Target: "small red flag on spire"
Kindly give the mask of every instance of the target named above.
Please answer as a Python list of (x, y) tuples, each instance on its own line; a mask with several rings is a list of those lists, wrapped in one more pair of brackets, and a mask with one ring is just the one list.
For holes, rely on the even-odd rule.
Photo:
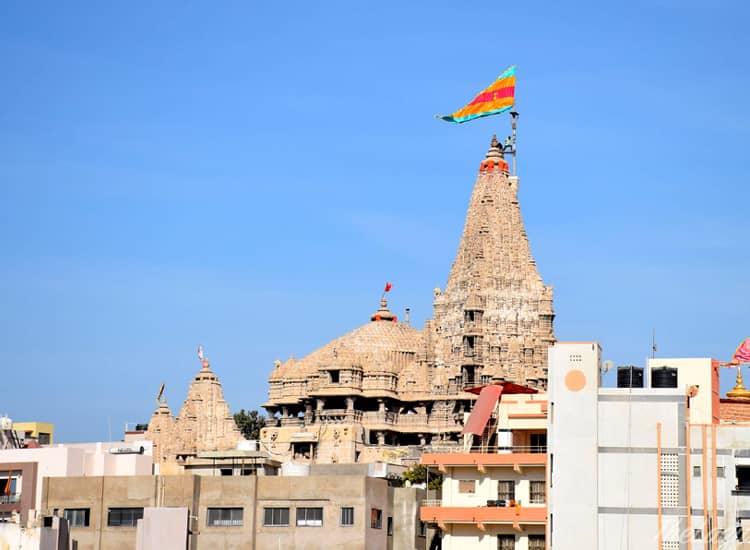
[(384, 292), (388, 292), (390, 291), (392, 287), (392, 283), (386, 281), (385, 288)]

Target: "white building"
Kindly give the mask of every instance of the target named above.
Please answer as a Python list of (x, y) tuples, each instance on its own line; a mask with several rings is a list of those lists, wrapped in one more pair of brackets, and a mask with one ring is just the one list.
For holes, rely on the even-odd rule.
[(583, 343), (557, 343), (550, 351), (549, 378), (549, 548), (554, 550), (607, 549), (710, 550), (744, 548), (742, 537), (750, 540), (750, 445), (750, 424), (721, 423), (718, 362), (710, 359), (649, 359), (644, 387), (601, 388), (601, 349), (596, 342)]

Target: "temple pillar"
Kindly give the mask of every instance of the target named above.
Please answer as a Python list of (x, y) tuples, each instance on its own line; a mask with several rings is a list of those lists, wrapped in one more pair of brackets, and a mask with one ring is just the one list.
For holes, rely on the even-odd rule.
[(325, 404), (325, 399), (323, 398), (317, 398), (316, 401), (316, 410), (317, 412), (321, 412), (324, 408)]
[(386, 411), (385, 407), (385, 403), (383, 399), (378, 399), (378, 412), (382, 414), (384, 414)]
[(425, 446), (426, 444), (426, 439), (424, 434), (418, 434), (418, 436), (420, 440), (420, 444), (421, 446)]
[(385, 432), (381, 431), (378, 431), (377, 433), (378, 445), (382, 446), (385, 445)]
[(354, 409), (354, 398), (352, 397), (347, 397), (346, 400), (346, 408), (348, 412), (353, 411)]

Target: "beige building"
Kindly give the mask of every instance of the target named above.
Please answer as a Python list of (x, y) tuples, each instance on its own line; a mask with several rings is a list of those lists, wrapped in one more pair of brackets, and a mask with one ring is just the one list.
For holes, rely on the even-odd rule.
[(138, 523), (150, 508), (163, 510), (186, 509), (182, 531), (188, 548), (192, 550), (291, 549), (328, 549), (332, 548), (410, 550), (426, 548), (423, 526), (418, 519), (418, 502), (424, 495), (418, 488), (391, 488), (387, 480), (360, 474), (293, 476), (162, 476), (45, 478), (42, 504), (46, 514), (60, 513), (71, 519), (71, 538), (77, 542), (79, 550), (130, 550), (135, 548), (139, 530)]
[(464, 411), (469, 409), (473, 396), (463, 391), (465, 387), (501, 381), (512, 381), (543, 389), (547, 381), (546, 349), (554, 343), (552, 288), (543, 284), (530, 250), (518, 202), (519, 178), (510, 174), (501, 147), (495, 138), (480, 165), (459, 247), (445, 290), (434, 289), (434, 316), (421, 331), (411, 327), (407, 317), (401, 321), (388, 309), (385, 294), (369, 322), (300, 359), (277, 364), (270, 376), (270, 397), (264, 406), (271, 415), (278, 415), (276, 426), (269, 425), (260, 436), (265, 449), (278, 458), (321, 462), (416, 461), (423, 445), (456, 442), (461, 431)]
[(219, 451), (235, 449), (242, 438), (231, 413), (228, 403), (224, 400), (222, 386), (216, 374), (211, 370), (209, 360), (203, 356), (202, 347), (198, 351), (201, 368), (190, 384), (187, 395), (178, 416), (174, 417), (160, 391), (157, 401), (157, 407), (152, 416), (144, 435), (145, 439), (153, 442), (153, 454), (157, 473), (169, 473), (181, 471), (185, 460), (204, 451)]
[(434, 474), (442, 474), (444, 478), (440, 498), (422, 501), (421, 519), (440, 530), (443, 550), (546, 550), (547, 508), (546, 468), (547, 394), (503, 394), (499, 402), (495, 399), (492, 408), (482, 407), (481, 396), (472, 415), (481, 414), (483, 408), (487, 419), (477, 424), (470, 418), (467, 422), (467, 430), (474, 426), (481, 436), (466, 434), (465, 445), (430, 448), (422, 456), (421, 461)]

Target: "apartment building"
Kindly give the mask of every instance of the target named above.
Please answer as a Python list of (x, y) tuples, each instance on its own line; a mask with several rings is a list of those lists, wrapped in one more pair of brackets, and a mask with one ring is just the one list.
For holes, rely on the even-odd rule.
[(470, 389), (480, 395), (466, 422), (465, 445), (434, 447), (422, 455), (421, 461), (432, 473), (444, 475), (441, 498), (423, 501), (420, 513), (421, 519), (440, 529), (443, 550), (483, 549), (488, 550), (545, 550), (547, 517), (546, 496), (546, 470), (547, 464), (546, 443), (547, 395), (514, 384), (502, 384)]

